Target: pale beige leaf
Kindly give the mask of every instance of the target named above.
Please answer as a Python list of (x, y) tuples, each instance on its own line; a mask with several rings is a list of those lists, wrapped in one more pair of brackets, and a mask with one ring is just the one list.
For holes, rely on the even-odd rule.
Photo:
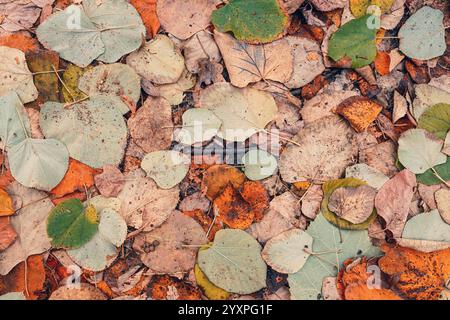
[(450, 224), (450, 190), (448, 189), (440, 189), (434, 194), (437, 205), (437, 208), (441, 217), (446, 223)]
[(185, 59), (185, 63), (188, 70), (192, 73), (199, 73), (200, 69), (200, 61), (205, 60), (216, 62), (220, 62), (221, 56), (219, 49), (212, 36), (209, 32), (204, 31), (200, 31), (184, 43), (183, 47), (183, 51)]

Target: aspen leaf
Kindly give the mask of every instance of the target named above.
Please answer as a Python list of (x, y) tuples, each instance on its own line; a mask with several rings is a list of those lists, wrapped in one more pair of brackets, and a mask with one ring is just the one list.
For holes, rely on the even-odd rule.
[(338, 105), (335, 112), (341, 115), (348, 120), (353, 128), (358, 132), (362, 132), (368, 128), (371, 123), (375, 120), (382, 109), (382, 106), (381, 106), (373, 100), (365, 97), (359, 96), (351, 97), (345, 100)]
[(213, 300), (226, 300), (231, 295), (228, 292), (216, 286), (211, 282), (209, 280), (199, 267), (197, 263), (194, 269), (196, 281), (198, 286), (201, 288), (205, 295), (208, 299)]
[(441, 103), (432, 106), (425, 110), (418, 120), (418, 127), (424, 129), (433, 134), (438, 138), (445, 140), (447, 133), (450, 129), (450, 104)]
[(190, 157), (177, 151), (169, 150), (171, 151), (156, 151), (148, 154), (142, 159), (141, 166), (143, 170), (147, 173), (147, 177), (152, 178), (160, 188), (166, 189), (170, 189), (174, 187), (184, 179), (189, 169), (190, 161)]
[(235, 188), (238, 189), (242, 186), (245, 180), (245, 175), (240, 171), (234, 167), (226, 165), (214, 165), (207, 169), (203, 176), (202, 183), (202, 189), (208, 198), (208, 199), (213, 200), (223, 192), (226, 187), (230, 184)]
[(193, 108), (186, 111), (182, 114), (183, 125), (182, 129), (176, 133), (176, 140), (186, 145), (191, 145), (200, 142), (207, 141), (211, 139), (216, 135), (222, 124), (221, 120), (211, 111), (206, 109), (197, 108)]
[(0, 189), (0, 216), (8, 216), (14, 214), (14, 212), (13, 203), (10, 197), (6, 191), (2, 189)]

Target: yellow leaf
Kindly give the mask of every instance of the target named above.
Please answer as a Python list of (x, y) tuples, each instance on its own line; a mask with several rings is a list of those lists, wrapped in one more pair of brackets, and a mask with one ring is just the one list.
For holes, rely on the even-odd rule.
[(201, 270), (199, 266), (196, 264), (194, 269), (196, 280), (198, 285), (203, 291), (206, 297), (207, 297), (211, 300), (226, 300), (231, 295), (228, 292), (216, 286), (212, 283), (209, 280), (206, 276)]

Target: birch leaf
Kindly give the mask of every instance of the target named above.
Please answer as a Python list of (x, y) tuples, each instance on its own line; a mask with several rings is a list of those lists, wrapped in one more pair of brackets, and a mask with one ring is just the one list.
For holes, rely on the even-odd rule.
[(401, 163), (415, 174), (420, 174), (435, 166), (445, 163), (448, 158), (441, 151), (443, 145), (442, 141), (436, 140), (433, 136), (423, 129), (410, 129), (402, 134), (399, 139), (398, 156)]
[(313, 239), (313, 243), (311, 251), (316, 253), (323, 252), (328, 252), (318, 256), (310, 255), (302, 269), (296, 273), (290, 274), (288, 278), (290, 289), (292, 299), (301, 300), (311, 300), (322, 299), (322, 282), (325, 277), (336, 276), (338, 272), (342, 267), (343, 262), (347, 259), (362, 256), (376, 256), (380, 254), (379, 249), (371, 244), (366, 230), (340, 230), (328, 222), (322, 215), (318, 215), (310, 225), (306, 231)]
[(14, 199), (21, 199), (13, 205), (17, 211), (15, 215), (11, 217), (11, 223), (18, 236), (15, 242), (4, 251), (0, 252), (0, 275), (6, 275), (18, 264), (25, 261), (30, 256), (42, 253), (51, 248), (50, 240), (47, 235), (46, 228), (46, 223), (47, 217), (53, 206), (46, 193), (25, 187), (14, 181), (6, 190)]
[(6, 95), (12, 91), (16, 92), (23, 104), (36, 100), (38, 93), (33, 81), (33, 76), (28, 67), (26, 62), (24, 53), (20, 50), (3, 46), (0, 46), (0, 96)]
[(286, 39), (282, 39), (265, 45), (253, 45), (237, 40), (228, 34), (215, 31), (214, 36), (215, 40), (221, 51), (225, 64), (230, 76), (230, 80), (233, 85), (242, 88), (246, 87), (250, 83), (257, 82), (261, 80), (272, 80), (284, 83), (290, 80), (293, 71), (294, 59), (290, 45)]
[(94, 96), (90, 100), (77, 103), (67, 109), (63, 103), (47, 102), (41, 107), (40, 124), (43, 132), (46, 137), (59, 139), (66, 145), (71, 157), (94, 168), (100, 168), (106, 165), (118, 165), (122, 160), (127, 137), (127, 128), (122, 113), (126, 107), (120, 98), (112, 96)]
[(161, 189), (170, 189), (174, 187), (184, 179), (189, 169), (190, 161), (190, 157), (177, 151), (170, 150), (168, 151), (156, 151), (148, 154), (142, 159), (141, 166), (143, 170), (147, 173), (147, 177), (152, 178)]
[(185, 69), (183, 57), (170, 38), (164, 35), (157, 35), (155, 38), (148, 42), (139, 50), (130, 54), (127, 58), (127, 64), (133, 68), (141, 77), (156, 84), (163, 84), (174, 83), (179, 79)]
[(400, 50), (408, 57), (420, 60), (428, 60), (443, 55), (446, 49), (445, 34), (443, 21), (444, 15), (440, 10), (434, 9), (428, 6), (424, 6), (416, 12), (403, 24), (398, 33), (400, 40)]
[(223, 7), (213, 12), (211, 20), (217, 30), (224, 32), (232, 31), (236, 39), (251, 43), (266, 43), (274, 41), (282, 36), (289, 22), (289, 16), (280, 8), (278, 0), (258, 0), (250, 2), (245, 0), (231, 0)]
[(140, 78), (132, 68), (127, 65), (119, 63), (107, 65), (100, 65), (89, 70), (83, 74), (78, 83), (78, 88), (88, 95), (93, 96), (99, 94), (125, 96), (129, 98), (136, 104), (139, 100), (141, 91)]
[(313, 244), (313, 238), (307, 233), (302, 230), (295, 228), (284, 232), (270, 239), (266, 244), (262, 252), (262, 257), (275, 271), (286, 274), (296, 273), (301, 269), (306, 262), (310, 254), (304, 251), (306, 249), (309, 253)]
[(243, 230), (231, 229), (217, 231), (213, 245), (207, 249), (198, 251), (198, 264), (201, 269), (213, 284), (227, 291), (242, 294), (249, 294), (258, 291), (266, 286), (266, 277), (267, 267), (261, 257), (261, 246), (255, 239)]
[(200, 101), (201, 107), (211, 110), (222, 122), (222, 128), (217, 135), (229, 141), (243, 141), (255, 133), (263, 129), (271, 121), (275, 118), (277, 111), (277, 106), (272, 96), (265, 92), (250, 88), (239, 89), (232, 86), (228, 83), (217, 83), (209, 87), (201, 92)]

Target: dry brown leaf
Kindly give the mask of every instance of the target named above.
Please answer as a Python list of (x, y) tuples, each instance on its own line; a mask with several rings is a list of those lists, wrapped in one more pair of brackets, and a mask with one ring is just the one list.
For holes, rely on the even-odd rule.
[(227, 165), (213, 165), (204, 173), (202, 181), (202, 192), (209, 198), (207, 199), (213, 200), (222, 193), (230, 183), (234, 188), (239, 189), (243, 184), (245, 180), (245, 175), (239, 170), (231, 166)]
[(329, 200), (328, 208), (338, 216), (354, 224), (358, 224), (364, 222), (372, 214), (374, 206), (374, 201), (377, 190), (367, 185), (363, 185), (355, 188), (351, 187), (344, 187), (336, 189), (332, 194)]
[(268, 44), (262, 45), (252, 45), (237, 40), (232, 36), (228, 34), (215, 31), (214, 36), (216, 42), (219, 47), (229, 74), (231, 83), (237, 87), (244, 88), (249, 84), (263, 80), (272, 80), (284, 83), (290, 80), (293, 70), (294, 57), (289, 42), (285, 39), (278, 40)]
[(62, 181), (54, 188), (49, 192), (58, 198), (59, 198), (76, 191), (83, 191), (90, 188), (94, 185), (94, 175), (100, 171), (95, 169), (94, 169), (74, 159), (70, 159), (68, 169)]
[(153, 98), (149, 97), (142, 106), (136, 113), (136, 115), (128, 120), (128, 125), (130, 132), (130, 134), (136, 144), (140, 147), (147, 153), (155, 151), (164, 150), (170, 147), (172, 140), (173, 131), (172, 112), (170, 104), (164, 98)]
[[(416, 186), (416, 177), (413, 173), (406, 169), (397, 174), (383, 185), (378, 192), (375, 198), (375, 207), (377, 210), (377, 214), (384, 220), (386, 229), (392, 233), (393, 237), (400, 238), (408, 215), (410, 204), (414, 194), (414, 189)], [(378, 230), (373, 230), (372, 224), (370, 229), (369, 227), (369, 234), (377, 233), (374, 236), (378, 238), (383, 238), (383, 233)]]
[(181, 201), (179, 205), (179, 209), (184, 212), (199, 210), (203, 212), (207, 212), (209, 210), (211, 202), (200, 192), (197, 192), (193, 194), (186, 197)]
[(315, 218), (319, 212), (323, 198), (323, 191), (321, 185), (312, 185), (307, 189), (306, 193), (303, 197), (301, 204), (301, 211), (303, 215), (310, 219), (315, 219)]
[(160, 23), (156, 12), (157, 6), (157, 0), (130, 0), (131, 5), (133, 5), (139, 13), (146, 28), (146, 32), (149, 37), (153, 37), (157, 34), (160, 27)]
[(193, 268), (195, 264), (197, 252), (200, 246), (208, 242), (205, 232), (201, 226), (193, 219), (178, 211), (174, 211), (164, 223), (150, 232), (141, 233), (135, 239), (133, 247), (140, 255), (141, 261), (154, 272), (161, 273), (171, 273), (186, 272)]
[(0, 217), (0, 252), (8, 248), (15, 240), (17, 236), (17, 234), (12, 226), (9, 221), (9, 217)]
[(303, 3), (306, 0), (280, 0), (279, 3), (282, 8), (289, 14), (291, 14), (295, 12)]
[(201, 210), (195, 210), (189, 211), (185, 211), (182, 213), (194, 219), (202, 226), (203, 229), (207, 234), (209, 242), (214, 240), (215, 233), (220, 230), (223, 226), (221, 222), (213, 219), (206, 213)]
[(166, 275), (155, 275), (152, 279), (148, 286), (148, 295), (154, 300), (201, 300), (201, 292), (199, 288), (195, 287), (189, 283), (172, 276)]
[(360, 151), (359, 159), (361, 163), (365, 163), (381, 172), (385, 175), (389, 177), (393, 176), (398, 170), (396, 166), (397, 148), (395, 144), (391, 141), (387, 141), (371, 146), (364, 148)]
[(105, 296), (100, 290), (93, 286), (85, 283), (81, 283), (79, 288), (75, 287), (63, 286), (54, 291), (48, 300), (106, 300)]
[(349, 121), (351, 125), (357, 132), (361, 132), (365, 131), (374, 120), (375, 120), (382, 109), (382, 106), (381, 106), (373, 100), (365, 97), (359, 96), (355, 96), (347, 99), (340, 103), (336, 108), (335, 112), (341, 115)]
[(254, 213), (254, 218), (256, 222), (261, 220), (264, 216), (264, 212), (269, 208), (269, 196), (266, 190), (263, 185), (260, 181), (248, 181), (244, 183), (241, 193), (240, 192), (245, 201), (250, 204)]
[(109, 197), (116, 197), (122, 190), (125, 183), (125, 179), (124, 176), (116, 166), (108, 165), (103, 167), (103, 173), (99, 174), (94, 177), (95, 185), (99, 191), (102, 196)]
[(311, 0), (311, 2), (318, 10), (323, 11), (330, 11), (341, 8), (344, 8), (348, 1), (346, 0)]
[(6, 33), (10, 33), (15, 32), (21, 30), (30, 30), (39, 17), (41, 10), (36, 4), (31, 1), (2, 1), (0, 4), (0, 11), (3, 18), (0, 21), (0, 34)]
[(187, 69), (192, 73), (199, 73), (201, 69), (200, 65), (205, 61), (214, 62), (220, 62), (221, 56), (219, 49), (212, 36), (209, 32), (204, 31), (200, 31), (184, 43), (183, 48), (183, 52)]
[(437, 204), (437, 208), (443, 220), (448, 224), (450, 224), (450, 190), (446, 189), (441, 189), (437, 191), (436, 191), (434, 195)]
[(158, 0), (157, 5), (157, 15), (164, 30), (178, 38), (183, 40), (187, 39), (196, 33), (206, 28), (210, 23), (212, 11), (216, 9), (215, 2), (214, 0), (192, 0), (188, 1), (182, 0)]
[(408, 103), (405, 97), (403, 97), (396, 89), (394, 92), (393, 102), (394, 106), (393, 109), (392, 122), (395, 123), (407, 114), (408, 110)]
[(450, 249), (428, 253), (420, 252), (412, 249), (400, 247), (391, 247), (383, 244), (382, 249), (385, 254), (379, 261), (379, 266), (383, 272), (397, 279), (394, 284), (395, 288), (404, 296), (409, 299), (422, 300), (436, 300), (445, 288), (445, 284), (450, 275)]

